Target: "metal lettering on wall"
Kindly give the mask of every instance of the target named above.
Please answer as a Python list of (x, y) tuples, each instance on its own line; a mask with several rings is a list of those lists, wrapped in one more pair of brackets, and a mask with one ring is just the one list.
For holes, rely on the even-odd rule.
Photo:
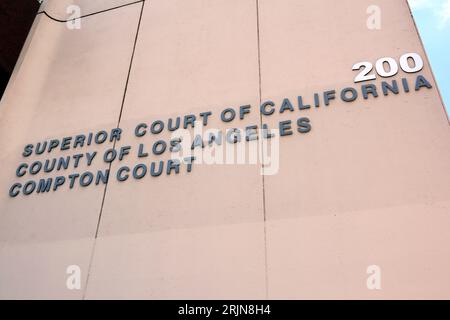
[[(127, 145), (116, 149), (115, 144), (123, 136), (123, 128), (112, 129), (67, 137), (51, 139), (24, 146), (22, 154), (24, 161), (17, 166), (15, 173), (18, 180), (11, 185), (8, 192), (10, 197), (14, 198), (20, 195), (26, 196), (60, 190), (65, 184), (72, 190), (76, 184), (82, 187), (104, 184), (112, 177), (121, 182), (133, 179), (138, 180), (146, 176), (154, 177), (176, 175), (182, 170), (188, 173), (192, 172), (196, 158), (192, 156), (180, 159), (156, 160), (147, 163), (138, 163), (131, 168), (125, 165), (118, 168), (115, 173), (110, 172), (111, 162), (124, 160), (134, 148), (137, 152), (137, 160), (152, 156), (158, 157), (166, 153), (178, 152), (181, 148), (181, 137), (168, 140), (158, 140), (150, 146), (142, 143), (135, 146)], [(339, 90), (333, 89), (314, 94), (310, 97), (298, 96), (295, 102), (288, 98), (276, 102), (268, 100), (261, 103), (258, 111), (262, 117), (269, 117), (277, 113), (282, 115), (288, 112), (303, 111), (314, 108), (329, 107), (333, 100), (339, 99), (346, 103), (352, 103), (362, 96), (364, 100), (414, 91), (419, 91), (423, 88), (431, 89), (433, 85), (422, 75), (418, 75), (414, 82), (405, 78), (382, 81), (380, 85), (366, 84), (357, 89), (353, 87), (346, 87)], [(222, 144), (222, 140), (229, 144), (233, 144), (272, 139), (276, 135), (283, 137), (293, 135), (295, 131), (300, 134), (310, 133), (314, 125), (308, 117), (300, 116), (294, 124), (292, 120), (280, 121), (275, 134), (265, 123), (259, 128), (257, 124), (249, 124), (242, 130), (235, 128), (225, 130), (224, 140), (221, 133), (192, 143), (191, 148), (207, 148), (214, 144)], [(134, 136), (138, 139), (150, 134), (157, 135), (165, 131), (174, 133), (181, 129), (193, 129), (198, 122), (204, 127), (208, 126), (211, 117), (216, 117), (224, 123), (233, 123), (236, 119), (244, 120), (253, 110), (251, 105), (243, 105), (237, 108), (226, 108), (218, 115), (210, 111), (182, 116), (165, 121), (157, 119), (151, 123), (140, 123), (135, 125)], [(422, 59), (418, 53), (407, 53), (398, 60), (388, 57), (378, 59), (375, 64), (375, 73), (371, 62), (361, 62), (354, 65), (353, 70), (359, 72), (354, 80), (355, 83), (374, 80), (379, 76), (383, 78), (394, 77), (401, 70), (407, 74), (420, 72), (425, 67)], [(89, 167), (94, 161), (106, 163), (110, 168), (96, 171), (75, 172), (50, 178), (33, 179), (37, 174), (64, 171), (72, 168), (76, 170), (82, 161)], [(101, 155), (97, 151), (77, 153), (61, 157), (52, 157), (42, 160), (28, 160), (35, 156), (50, 154), (56, 150), (65, 151), (75, 151), (90, 146), (101, 145), (109, 142), (114, 144)]]

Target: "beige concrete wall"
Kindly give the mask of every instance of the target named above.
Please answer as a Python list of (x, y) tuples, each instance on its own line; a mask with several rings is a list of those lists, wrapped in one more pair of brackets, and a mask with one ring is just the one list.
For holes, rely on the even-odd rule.
[[(420, 73), (430, 81), (434, 88), (346, 103), (336, 98), (330, 106), (260, 117), (258, 106), (261, 101), (272, 100), (279, 106), (284, 97), (294, 101), (299, 94), (311, 100), (314, 93), (354, 86), (352, 64), (416, 51), (426, 58), (406, 1), (378, 0), (382, 13), (381, 30), (368, 30), (366, 9), (373, 1), (174, 0), (132, 1), (48, 1), (41, 8), (15, 71), (0, 106), (0, 186), (0, 298), (238, 298), (271, 299), (350, 298), (450, 298), (450, 173), (449, 124), (428, 61)], [(25, 144), (118, 127), (124, 131), (120, 142), (93, 145), (79, 152), (98, 152), (98, 158), (106, 149), (132, 145), (131, 156), (110, 165), (113, 175), (121, 166), (139, 164), (135, 147), (141, 143), (151, 144), (159, 139), (171, 139), (167, 130), (157, 136), (134, 137), (135, 124), (212, 111), (208, 127), (222, 129), (264, 123), (275, 129), (280, 121), (305, 116), (311, 120), (312, 132), (280, 138), (280, 166), (277, 174), (262, 177), (260, 165), (198, 165), (189, 173), (121, 182), (110, 176), (109, 184), (69, 189), (66, 185), (56, 192), (11, 198), (7, 193), (13, 182), (28, 180), (14, 176), (19, 163), (73, 154), (73, 149), (24, 159), (21, 154)], [(252, 112), (244, 119), (225, 124), (218, 116), (224, 108), (252, 104)], [(66, 20), (69, 3), (81, 6), (81, 30), (69, 30), (65, 23), (50, 19)], [(66, 289), (66, 267), (73, 264), (81, 267), (81, 290)], [(369, 290), (366, 285), (368, 265), (380, 266), (382, 290)], [(76, 171), (109, 169), (109, 165), (97, 160), (89, 168), (84, 161)], [(401, 72), (392, 79), (408, 78), (412, 86), (417, 75)], [(169, 159), (169, 153), (152, 159)], [(55, 177), (56, 172), (36, 177)]]

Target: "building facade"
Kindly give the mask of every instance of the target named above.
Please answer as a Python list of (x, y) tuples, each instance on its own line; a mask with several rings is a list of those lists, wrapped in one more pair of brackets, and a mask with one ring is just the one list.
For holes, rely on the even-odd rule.
[(118, 298), (159, 299), (316, 299), (385, 299), (450, 298), (450, 175), (449, 120), (406, 0), (376, 0), (307, 1), (291, 0), (109, 0), (47, 0), (42, 4), (0, 105), (0, 298), (54, 298), (77, 299)]

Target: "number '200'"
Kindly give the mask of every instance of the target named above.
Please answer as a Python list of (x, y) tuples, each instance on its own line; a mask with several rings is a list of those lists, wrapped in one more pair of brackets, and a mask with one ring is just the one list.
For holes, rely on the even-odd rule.
[[(409, 73), (413, 73), (418, 72), (422, 70), (424, 66), (423, 60), (419, 54), (415, 53), (406, 53), (399, 58), (400, 67), (404, 72)], [(395, 59), (390, 57), (385, 57), (377, 60), (375, 67), (376, 71), (378, 75), (385, 78), (393, 76), (397, 74), (399, 70), (399, 65)], [(376, 74), (370, 73), (373, 69), (373, 64), (369, 62), (359, 62), (354, 65), (352, 70), (361, 70), (354, 80), (355, 83), (372, 80), (374, 80), (377, 78)], [(413, 64), (411, 67), (409, 60), (412, 60)]]

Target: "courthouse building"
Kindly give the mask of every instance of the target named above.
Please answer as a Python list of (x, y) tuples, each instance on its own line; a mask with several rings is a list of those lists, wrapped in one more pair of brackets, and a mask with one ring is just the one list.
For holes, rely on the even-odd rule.
[(387, 299), (450, 298), (450, 126), (443, 102), (406, 0), (145, 0), (47, 0), (42, 3), (0, 104), (0, 298), (124, 299)]

